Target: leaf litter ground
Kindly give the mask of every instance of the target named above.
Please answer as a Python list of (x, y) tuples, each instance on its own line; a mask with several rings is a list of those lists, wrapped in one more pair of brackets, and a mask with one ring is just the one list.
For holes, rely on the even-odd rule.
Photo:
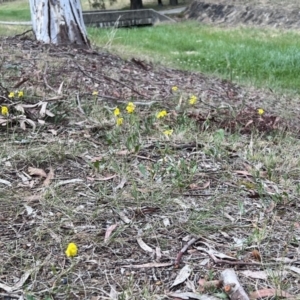
[[(269, 288), (295, 295), (299, 295), (299, 242), (300, 238), (299, 203), (299, 99), (239, 86), (230, 82), (194, 73), (155, 66), (135, 58), (127, 61), (102, 50), (89, 50), (45, 46), (33, 41), (26, 35), (1, 40), (1, 66), (0, 97), (1, 105), (8, 108), (10, 114), (1, 116), (1, 189), (0, 296), (11, 299), (73, 299), (171, 299), (171, 293), (180, 291), (208, 294), (220, 293), (217, 287), (203, 291), (198, 284), (199, 279), (218, 279), (221, 271), (229, 267), (234, 268), (247, 292)], [(188, 281), (173, 285), (181, 268), (187, 265), (191, 271)], [(77, 243), (79, 250), (78, 256), (70, 259), (65, 256), (65, 250), (69, 242)], [(130, 100), (136, 105), (134, 114), (126, 114), (126, 106)], [(252, 273), (243, 271), (263, 271), (263, 278), (257, 279)], [(157, 119), (156, 115), (161, 110), (167, 110), (167, 117)], [(198, 100), (194, 106), (189, 105), (188, 100), (193, 94)], [(116, 126), (116, 117), (124, 119), (122, 126)], [(120, 107), (121, 116), (114, 116), (115, 107)], [(262, 116), (256, 112), (260, 107), (266, 111)], [(17, 91), (24, 91), (24, 96), (18, 98)], [(171, 135), (163, 134), (167, 129)]]

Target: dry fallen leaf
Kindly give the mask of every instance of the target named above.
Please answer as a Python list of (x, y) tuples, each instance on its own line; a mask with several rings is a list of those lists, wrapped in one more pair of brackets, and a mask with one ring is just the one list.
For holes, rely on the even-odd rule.
[(30, 167), (28, 169), (29, 174), (32, 176), (36, 175), (37, 176), (45, 177), (46, 179), (47, 175), (46, 173), (43, 169)]
[(187, 265), (183, 267), (180, 271), (176, 278), (171, 287), (172, 287), (184, 282), (190, 275), (192, 271), (192, 268), (188, 265)]
[(261, 257), (259, 251), (256, 249), (255, 248), (252, 252), (252, 256), (255, 260), (260, 261), (261, 261)]
[(105, 244), (108, 240), (110, 236), (113, 231), (118, 225), (117, 223), (115, 224), (114, 224), (108, 227), (105, 234), (104, 242)]
[(201, 186), (199, 186), (196, 184), (195, 183), (191, 184), (190, 183), (190, 187), (189, 185), (190, 189), (195, 190), (203, 190), (210, 186), (210, 181), (207, 182)]
[(33, 195), (25, 197), (24, 200), (28, 202), (33, 202), (40, 201), (42, 197), (41, 195), (35, 194), (37, 195)]
[(145, 252), (148, 252), (152, 253), (153, 251), (153, 249), (149, 246), (139, 237), (138, 236), (137, 241), (139, 245)]
[(286, 266), (286, 269), (288, 269), (300, 275), (300, 268), (292, 266)]
[(12, 186), (12, 185), (9, 181), (2, 179), (0, 179), (0, 184), (4, 184), (8, 186)]
[(47, 186), (46, 187), (50, 185), (51, 182), (54, 178), (54, 172), (52, 168), (50, 167), (49, 173), (48, 174), (46, 178), (43, 183), (43, 186)]
[(259, 279), (266, 280), (267, 280), (268, 276), (266, 272), (264, 271), (256, 271), (244, 270), (239, 273), (249, 278)]

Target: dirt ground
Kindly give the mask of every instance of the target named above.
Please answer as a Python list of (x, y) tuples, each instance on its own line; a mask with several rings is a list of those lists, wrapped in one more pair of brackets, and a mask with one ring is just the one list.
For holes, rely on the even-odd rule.
[[(210, 299), (226, 296), (216, 281), (224, 269), (233, 268), (238, 273), (241, 284), (250, 293), (261, 289), (270, 300), (280, 297), (299, 299), (299, 197), (296, 186), (299, 181), (299, 148), (295, 142), (300, 130), (299, 98), (237, 85), (229, 81), (196, 73), (177, 70), (151, 64), (134, 57), (126, 61), (102, 49), (78, 49), (43, 45), (32, 40), (30, 34), (0, 39), (0, 105), (8, 108), (10, 116), (1, 116), (0, 229), (0, 299), (48, 300), (53, 299), (115, 300)], [(156, 134), (159, 124), (157, 120), (151, 129), (156, 135), (148, 135), (145, 123), (154, 110), (168, 110), (168, 126), (176, 123), (181, 130), (187, 123), (194, 127), (188, 134), (183, 130), (173, 140)], [(116, 132), (113, 113), (115, 107), (125, 107), (129, 100), (136, 103), (138, 122)], [(128, 152), (123, 143), (135, 126), (139, 126), (140, 146)], [(175, 100), (182, 103), (187, 95), (197, 95), (197, 106), (184, 112), (175, 108)], [(66, 258), (64, 250), (71, 240), (79, 246), (78, 256), (73, 259)], [(181, 269), (189, 264), (192, 269), (189, 280), (173, 285)], [(273, 151), (276, 160), (271, 157), (270, 167), (266, 168), (260, 161)], [(11, 97), (10, 92), (24, 90), (24, 97)], [(287, 135), (292, 141), (282, 149), (281, 140)], [(254, 153), (256, 161), (248, 162), (247, 151)], [(257, 110), (262, 107), (266, 109), (263, 116), (258, 115)], [(232, 133), (230, 143), (224, 136), (224, 132)], [(210, 295), (215, 298), (201, 298), (201, 294)], [(177, 95), (174, 91), (175, 85), (180, 91)], [(205, 280), (210, 286), (200, 286)]]
[(206, 1), (194, 1), (188, 8), (184, 15), (188, 19), (196, 19), (201, 22), (229, 25), (240, 25), (263, 26), (267, 26), (275, 28), (291, 28), (296, 29), (300, 28), (299, 10), (300, 6), (299, 2), (291, 0), (278, 1), (268, 0), (255, 0), (251, 1), (243, 0), (231, 0), (227, 1), (221, 0), (208, 0)]

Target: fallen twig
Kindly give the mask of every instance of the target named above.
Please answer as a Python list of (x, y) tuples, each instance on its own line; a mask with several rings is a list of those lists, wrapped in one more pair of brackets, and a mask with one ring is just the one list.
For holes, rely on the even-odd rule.
[(182, 255), (186, 252), (189, 247), (196, 242), (199, 238), (192, 238), (179, 252), (177, 255), (177, 256), (174, 263), (175, 267), (178, 267), (180, 263)]

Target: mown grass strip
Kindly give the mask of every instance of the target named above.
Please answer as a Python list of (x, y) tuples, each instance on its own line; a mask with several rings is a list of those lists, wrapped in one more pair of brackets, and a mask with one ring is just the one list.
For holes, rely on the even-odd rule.
[(299, 33), (295, 31), (285, 31), (262, 28), (224, 28), (208, 26), (195, 22), (183, 22), (175, 24), (166, 24), (150, 27), (123, 29), (114, 30), (89, 28), (90, 37), (98, 46), (107, 46), (111, 50), (120, 53), (127, 53), (128, 56), (149, 57), (156, 62), (171, 65), (177, 68), (202, 72), (221, 76), (227, 79), (262, 87), (268, 87), (274, 89), (300, 91), (298, 72), (300, 68), (300, 44)]
[(11, 2), (7, 2), (0, 4), (0, 21), (30, 21), (31, 18), (30, 15), (29, 1), (13, 1)]

